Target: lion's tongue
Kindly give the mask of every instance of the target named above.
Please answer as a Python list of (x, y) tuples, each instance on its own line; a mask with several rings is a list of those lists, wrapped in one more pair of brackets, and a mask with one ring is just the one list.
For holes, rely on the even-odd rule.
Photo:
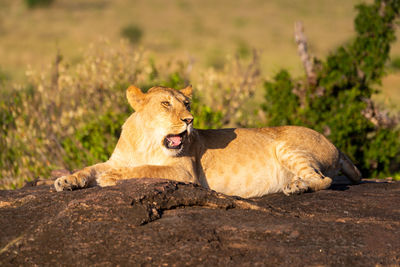
[(182, 140), (181, 136), (177, 135), (173, 135), (175, 136), (171, 136), (167, 137), (168, 140), (171, 146), (179, 146), (181, 144), (181, 140)]

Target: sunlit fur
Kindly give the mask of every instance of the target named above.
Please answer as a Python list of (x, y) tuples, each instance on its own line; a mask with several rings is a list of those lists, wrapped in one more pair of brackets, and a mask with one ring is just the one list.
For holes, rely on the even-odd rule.
[[(321, 190), (330, 186), (333, 177), (341, 171), (354, 182), (359, 182), (361, 174), (346, 156), (339, 151), (333, 144), (322, 135), (308, 128), (291, 126), (251, 129), (235, 129), (203, 130), (193, 129), (192, 122), (193, 118), (188, 105), (193, 90), (190, 86), (178, 91), (170, 88), (155, 87), (144, 93), (133, 85), (127, 89), (127, 99), (135, 111), (123, 125), (121, 136), (109, 161), (88, 167), (71, 175), (58, 178), (55, 182), (56, 191), (87, 187), (96, 184), (103, 186), (112, 186), (120, 179), (141, 178), (163, 178), (187, 182), (193, 182), (226, 194), (247, 197), (261, 196), (270, 193), (281, 192), (288, 194)], [(169, 135), (177, 135), (183, 133), (182, 146), (178, 149), (166, 148), (164, 139)]]
[[(185, 142), (179, 150), (167, 149), (164, 145), (164, 140), (167, 135), (174, 134), (179, 134), (185, 131), (189, 134), (194, 130), (192, 124), (187, 125), (182, 119), (187, 118), (194, 118), (183, 104), (183, 101), (190, 101), (190, 99), (177, 91), (172, 89), (168, 90), (156, 87), (149, 90), (146, 98), (138, 101), (132, 100), (130, 102), (136, 110), (127, 120), (122, 127), (122, 134), (115, 150), (110, 159), (110, 161), (123, 164), (117, 164), (123, 166), (138, 166), (147, 164), (154, 165), (163, 165), (168, 161), (168, 157), (172, 157), (179, 156), (185, 148)], [(161, 102), (169, 102), (172, 107), (164, 107)]]

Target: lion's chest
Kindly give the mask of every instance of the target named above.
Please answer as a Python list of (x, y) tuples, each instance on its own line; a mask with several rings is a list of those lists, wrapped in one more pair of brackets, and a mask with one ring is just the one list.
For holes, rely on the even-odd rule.
[(124, 167), (136, 167), (146, 165), (164, 166), (172, 164), (171, 157), (166, 156), (162, 151), (153, 151), (149, 150), (147, 151), (133, 150), (131, 151), (127, 150), (123, 151), (119, 150), (115, 150), (111, 158), (112, 161)]

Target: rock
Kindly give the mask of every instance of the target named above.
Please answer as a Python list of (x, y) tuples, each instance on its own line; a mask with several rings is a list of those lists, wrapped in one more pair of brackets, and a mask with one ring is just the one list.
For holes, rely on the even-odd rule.
[(133, 179), (122, 182), (116, 186), (105, 188), (96, 187), (87, 189), (57, 193), (52, 186), (38, 185), (12, 191), (0, 191), (0, 266), (31, 265), (47, 266), (62, 265), (99, 265), (103, 266), (128, 265), (202, 265), (207, 266), (226, 265), (231, 266), (282, 265), (286, 266), (323, 265), (367, 266), (376, 265), (400, 265), (400, 182), (364, 182), (359, 185), (334, 185), (328, 190), (289, 196), (275, 194), (248, 200), (223, 195), (196, 185), (158, 179)]

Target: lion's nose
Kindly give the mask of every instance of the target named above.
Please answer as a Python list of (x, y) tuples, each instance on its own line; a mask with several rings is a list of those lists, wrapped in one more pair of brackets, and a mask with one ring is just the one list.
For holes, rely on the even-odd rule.
[(192, 123), (193, 121), (193, 117), (189, 117), (185, 118), (180, 119), (183, 121), (188, 125)]

